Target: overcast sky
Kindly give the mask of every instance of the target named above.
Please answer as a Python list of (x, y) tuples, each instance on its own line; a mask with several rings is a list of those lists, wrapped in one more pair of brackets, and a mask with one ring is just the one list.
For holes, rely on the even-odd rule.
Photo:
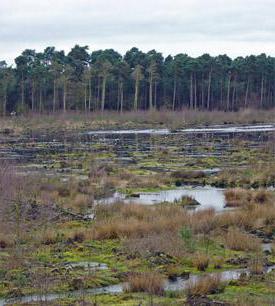
[(232, 58), (241, 55), (266, 53), (275, 56), (275, 0), (131, 0), (0, 0), (0, 60), (5, 58), (9, 63), (26, 48), (34, 49), (41, 51), (48, 46), (55, 46), (59, 49), (69, 50), (74, 44), (88, 45), (91, 51), (96, 49), (107, 48), (113, 48), (122, 53), (134, 46), (138, 47), (144, 51), (156, 49), (166, 55), (180, 53), (187, 53), (193, 56), (197, 56), (207, 52), (213, 55), (228, 53)]

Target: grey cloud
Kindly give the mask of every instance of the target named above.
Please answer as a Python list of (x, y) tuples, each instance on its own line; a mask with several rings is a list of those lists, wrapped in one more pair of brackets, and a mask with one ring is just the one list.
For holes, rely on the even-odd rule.
[[(192, 53), (203, 52), (204, 48), (213, 50), (219, 53), (225, 50), (216, 50), (221, 42), (228, 47), (229, 56), (233, 49), (243, 43), (247, 46), (245, 50), (239, 49), (239, 54), (249, 53), (263, 45), (263, 51), (275, 52), (275, 20), (273, 16), (273, 8), (274, 4), (272, 0), (233, 0), (229, 1), (219, 0), (142, 0), (136, 1), (116, 0), (47, 0), (43, 1), (31, 0), (1, 0), (0, 21), (0, 58), (6, 55), (10, 57), (20, 52), (27, 46), (38, 49), (51, 45), (63, 46), (67, 49), (76, 43), (84, 43), (93, 47), (103, 48), (107, 46), (112, 46), (124, 51), (134, 44), (141, 48), (148, 48), (154, 44), (155, 48), (161, 47), (163, 52), (172, 54), (178, 49), (180, 44), (185, 48), (184, 52)], [(249, 50), (249, 45), (254, 48)]]

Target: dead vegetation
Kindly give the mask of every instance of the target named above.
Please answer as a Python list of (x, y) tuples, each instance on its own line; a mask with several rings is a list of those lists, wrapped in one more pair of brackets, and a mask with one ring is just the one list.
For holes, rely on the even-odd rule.
[(193, 259), (193, 265), (200, 271), (205, 271), (207, 268), (209, 264), (209, 257), (205, 254), (201, 253), (197, 253), (197, 255), (196, 253)]
[[(212, 183), (217, 186), (221, 187), (242, 188), (264, 188), (268, 186), (275, 186), (275, 163), (269, 161), (265, 162), (262, 162), (258, 160), (252, 160), (248, 166), (248, 168), (238, 168), (240, 167), (235, 168), (223, 169), (213, 181)], [(274, 152), (269, 152), (267, 156), (274, 156)]]
[[(147, 206), (136, 204), (127, 204), (119, 203), (94, 206), (95, 199), (110, 195), (117, 187), (130, 188), (150, 188), (161, 187), (177, 180), (181, 182), (185, 180), (190, 181), (206, 177), (204, 173), (193, 171), (177, 171), (167, 178), (163, 174), (150, 175), (137, 175), (127, 170), (119, 171), (112, 166), (104, 166), (93, 163), (86, 179), (82, 180), (71, 179), (63, 182), (53, 179), (40, 181), (41, 178), (23, 181), (15, 176), (10, 165), (4, 164), (0, 168), (0, 190), (1, 212), (10, 207), (5, 199), (24, 199), (24, 215), (17, 215), (18, 224), (5, 218), (5, 222), (0, 224), (0, 249), (13, 253), (18, 242), (28, 246), (28, 252), (41, 248), (42, 258), (47, 249), (54, 253), (54, 261), (62, 260), (64, 253), (73, 255), (77, 258), (93, 255), (95, 247), (88, 244), (91, 242), (102, 247), (113, 239), (115, 247), (111, 246), (108, 254), (104, 259), (115, 256), (123, 261), (123, 270), (128, 263), (134, 269), (141, 271), (140, 266), (146, 262), (146, 270), (156, 267), (159, 272), (135, 272), (129, 274), (129, 286), (126, 290), (132, 292), (144, 292), (154, 295), (163, 295), (164, 285), (163, 275), (179, 275), (186, 267), (196, 273), (212, 269), (220, 269), (229, 263), (220, 255), (223, 251), (227, 255), (235, 252), (245, 252), (249, 258), (260, 251), (260, 238), (256, 238), (258, 230), (265, 235), (274, 232), (275, 217), (274, 202), (274, 193), (265, 189), (251, 190), (236, 188), (226, 191), (227, 206), (239, 209), (217, 214), (213, 209), (191, 212), (178, 205)], [(222, 292), (224, 286), (217, 276), (198, 280), (187, 288), (188, 295), (195, 296)], [(75, 221), (66, 223), (62, 217), (51, 222), (53, 203), (57, 203), (62, 209), (84, 214), (89, 212), (93, 207), (96, 217), (92, 222)], [(255, 258), (248, 262), (252, 274), (259, 274), (263, 273), (264, 260)], [(22, 262), (14, 260), (11, 262), (7, 261), (7, 267), (19, 267)], [(192, 198), (183, 198), (182, 204), (194, 202)], [(212, 243), (214, 255), (208, 249), (205, 242)], [(183, 229), (191, 235), (181, 235)], [(119, 278), (126, 273), (119, 271)], [(112, 269), (112, 276), (116, 274), (116, 269)], [(14, 215), (9, 214), (14, 220)], [(98, 257), (102, 255), (100, 250)], [(272, 178), (271, 173), (268, 179)]]
[(203, 111), (183, 109), (182, 111), (170, 111), (164, 108), (163, 110), (130, 112), (123, 112), (122, 114), (113, 111), (99, 112), (83, 113), (75, 111), (59, 112), (49, 115), (32, 113), (17, 117), (16, 119), (7, 117), (1, 120), (0, 132), (8, 129), (19, 134), (27, 128), (33, 130), (67, 130), (65, 131), (80, 130), (85, 128), (96, 129), (101, 129), (107, 126), (110, 128), (130, 128), (149, 126), (166, 126), (174, 129), (186, 126), (207, 124), (244, 124), (269, 123), (274, 121), (274, 109), (266, 111), (264, 110), (247, 109), (236, 112), (212, 111)]
[(149, 272), (145, 272), (137, 273), (133, 274), (128, 277), (128, 283), (124, 290), (127, 292), (145, 292), (154, 295), (163, 295), (164, 291), (164, 278), (160, 274), (156, 272), (151, 271)]
[(260, 249), (260, 241), (251, 235), (245, 233), (236, 228), (229, 228), (227, 232), (224, 236), (224, 241), (226, 246), (230, 249), (238, 251), (259, 251)]
[[(92, 235), (94, 239), (118, 239), (129, 238), (133, 239), (142, 238), (146, 238), (156, 235), (163, 235), (166, 233), (174, 233), (178, 235), (180, 229), (184, 226), (189, 226), (194, 234), (207, 234), (221, 228), (227, 228), (226, 243), (234, 249), (255, 249), (257, 245), (251, 236), (244, 232), (274, 224), (275, 216), (275, 212), (273, 208), (273, 204), (253, 204), (248, 209), (244, 208), (240, 210), (216, 215), (214, 210), (205, 210), (192, 213), (174, 205), (161, 205), (157, 207), (150, 207), (137, 204), (126, 204), (118, 203), (116, 204), (99, 206), (96, 211), (97, 219), (93, 226), (93, 231)], [(239, 242), (242, 246), (234, 245)], [(238, 241), (233, 236), (239, 237)]]
[(220, 274), (216, 274), (218, 275), (206, 276), (194, 281), (190, 281), (189, 285), (187, 289), (187, 295), (190, 296), (202, 296), (210, 294), (216, 294), (221, 292), (224, 290), (225, 286), (221, 280)]
[(267, 204), (271, 203), (274, 198), (273, 193), (264, 189), (254, 190), (250, 190), (239, 188), (236, 188), (232, 189), (228, 189), (225, 191), (226, 205), (228, 207), (237, 207), (246, 206), (250, 204)]

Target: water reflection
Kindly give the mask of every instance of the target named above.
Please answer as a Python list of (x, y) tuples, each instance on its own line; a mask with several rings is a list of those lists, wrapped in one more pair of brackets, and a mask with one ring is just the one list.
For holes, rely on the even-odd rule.
[(174, 203), (172, 202), (179, 201), (182, 197), (186, 196), (194, 198), (201, 205), (194, 208), (196, 210), (200, 210), (204, 209), (213, 208), (218, 212), (224, 210), (225, 204), (225, 198), (224, 194), (223, 189), (213, 187), (209, 186), (198, 186), (194, 187), (190, 186), (187, 186), (183, 188), (179, 188), (171, 190), (166, 190), (155, 192), (142, 192), (132, 197), (128, 197), (125, 195), (120, 193), (116, 193), (111, 197), (103, 199), (97, 201), (98, 204), (102, 203), (109, 204), (117, 202), (129, 203), (133, 203), (146, 205), (150, 205), (159, 204), (165, 202)]

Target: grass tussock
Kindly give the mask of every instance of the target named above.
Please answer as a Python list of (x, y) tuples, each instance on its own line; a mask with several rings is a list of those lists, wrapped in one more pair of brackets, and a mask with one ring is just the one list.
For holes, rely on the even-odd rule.
[(124, 248), (128, 254), (130, 254), (134, 256), (138, 255), (144, 258), (148, 257), (148, 253), (151, 254), (156, 254), (160, 251), (170, 256), (175, 257), (184, 257), (186, 254), (186, 249), (180, 236), (170, 232), (165, 233), (148, 235), (147, 237), (139, 238), (132, 238), (128, 239), (123, 242)]
[(200, 178), (204, 178), (206, 176), (204, 172), (202, 171), (194, 171), (178, 170), (179, 171), (172, 172), (171, 177), (175, 179), (180, 179), (184, 180)]
[(183, 196), (178, 200), (176, 200), (175, 199), (174, 204), (179, 205), (184, 207), (187, 206), (196, 206), (201, 204), (192, 197), (190, 196)]
[(224, 236), (225, 245), (230, 249), (238, 251), (256, 251), (260, 250), (260, 244), (258, 240), (250, 235), (240, 231), (239, 229), (235, 228), (230, 228), (226, 234)]
[(216, 228), (217, 224), (216, 219), (216, 214), (214, 209), (210, 208), (205, 210), (198, 211), (190, 215), (189, 216), (189, 221), (190, 227), (191, 227), (194, 234), (198, 234), (201, 233), (205, 234), (209, 233)]
[(137, 204), (119, 204), (107, 205), (102, 205), (96, 210), (97, 219), (93, 227), (93, 239), (99, 239), (97, 240), (108, 239), (137, 238), (142, 238), (157, 234), (161, 235), (167, 233), (171, 233), (178, 235), (181, 228), (185, 225), (191, 228), (194, 233), (206, 233), (213, 229), (215, 225), (215, 214), (213, 210), (208, 210), (191, 213), (176, 205), (161, 205), (156, 207), (152, 206), (151, 207)]
[(200, 271), (204, 271), (208, 268), (209, 262), (209, 257), (206, 255), (202, 253), (199, 253), (195, 254), (195, 255), (193, 259), (193, 266), (194, 266)]
[(159, 188), (166, 186), (170, 183), (170, 179), (165, 176), (158, 174), (147, 176), (143, 176), (132, 174), (131, 173), (131, 177), (124, 183), (124, 187), (129, 188), (140, 188), (140, 189), (144, 188), (148, 189)]
[(226, 206), (229, 207), (238, 207), (246, 204), (250, 202), (252, 197), (251, 196), (251, 192), (247, 190), (239, 188), (236, 188), (232, 189), (228, 189), (224, 192), (226, 201)]
[(268, 204), (272, 201), (273, 197), (273, 193), (264, 189), (254, 190), (248, 190), (240, 188), (232, 188), (234, 189), (229, 189), (225, 191), (226, 206), (229, 207), (239, 207), (251, 204)]
[(214, 268), (217, 269), (222, 269), (225, 261), (223, 257), (219, 256), (219, 257), (214, 258)]
[(137, 273), (133, 274), (128, 277), (128, 284), (125, 289), (126, 292), (144, 292), (155, 295), (163, 295), (164, 291), (164, 283), (165, 285), (164, 279), (159, 273), (155, 272), (151, 271), (153, 272), (145, 272)]
[[(0, 251), (2, 248), (2, 250), (7, 248), (11, 246), (12, 244), (10, 235), (7, 235), (2, 232), (1, 232), (0, 233)], [(0, 232), (1, 230), (0, 228)]]
[(248, 207), (243, 207), (236, 211), (232, 212), (228, 212), (215, 216), (215, 228), (223, 228), (236, 227), (242, 230), (250, 231), (251, 230), (260, 228), (264, 226), (268, 226), (274, 224), (275, 220), (275, 215), (274, 204), (262, 205), (257, 205), (255, 204)]
[[(223, 169), (219, 174), (216, 180), (214, 180), (214, 183), (222, 187), (228, 186), (237, 188), (240, 186), (250, 188), (256, 188), (270, 186), (274, 186), (275, 182), (275, 164), (270, 162), (266, 163), (263, 163), (257, 160), (258, 161), (253, 161), (253, 164), (249, 164), (249, 168), (242, 169), (244, 168), (235, 168)], [(269, 154), (274, 155), (274, 147)]]
[(98, 219), (94, 226), (93, 231), (94, 239), (102, 240), (103, 239), (132, 238), (139, 238), (146, 237), (153, 234), (158, 234), (166, 232), (177, 232), (181, 225), (188, 222), (188, 214), (179, 207), (164, 206), (156, 208), (133, 204), (129, 205), (119, 204), (114, 205), (110, 205), (106, 207), (100, 207), (97, 215)]
[[(266, 226), (271, 228), (275, 220), (275, 211), (273, 205), (259, 205), (255, 204), (249, 207), (249, 209), (242, 208), (236, 211), (217, 214), (212, 210), (199, 211), (191, 213), (175, 205), (146, 206), (135, 204), (130, 205), (117, 203), (110, 205), (101, 205), (97, 207), (96, 216), (96, 220), (88, 230), (90, 239), (102, 240), (109, 239), (117, 239), (126, 240), (127, 247), (134, 253), (140, 247), (140, 253), (145, 253), (147, 249), (153, 252), (161, 250), (168, 254), (184, 254), (185, 246), (185, 241), (180, 238), (180, 232), (183, 227), (189, 228), (192, 234), (191, 239), (196, 239), (197, 235), (204, 234), (211, 236), (216, 232), (220, 233), (220, 228), (224, 229), (220, 236), (227, 248), (234, 250), (255, 251), (259, 250), (259, 241), (247, 232)], [(175, 252), (169, 252), (169, 248), (175, 250)]]
[(190, 296), (202, 296), (210, 294), (215, 294), (219, 293), (223, 291), (225, 287), (221, 279), (220, 275), (216, 274), (218, 275), (206, 276), (194, 281), (190, 281), (190, 282), (187, 288), (187, 295)]
[(58, 242), (58, 233), (53, 229), (47, 228), (49, 229), (47, 229), (41, 233), (40, 240), (41, 243), (47, 245), (53, 245)]
[(249, 270), (252, 275), (258, 275), (263, 274), (264, 270), (264, 261), (262, 257), (263, 256), (255, 256), (255, 257), (251, 259), (249, 266)]

